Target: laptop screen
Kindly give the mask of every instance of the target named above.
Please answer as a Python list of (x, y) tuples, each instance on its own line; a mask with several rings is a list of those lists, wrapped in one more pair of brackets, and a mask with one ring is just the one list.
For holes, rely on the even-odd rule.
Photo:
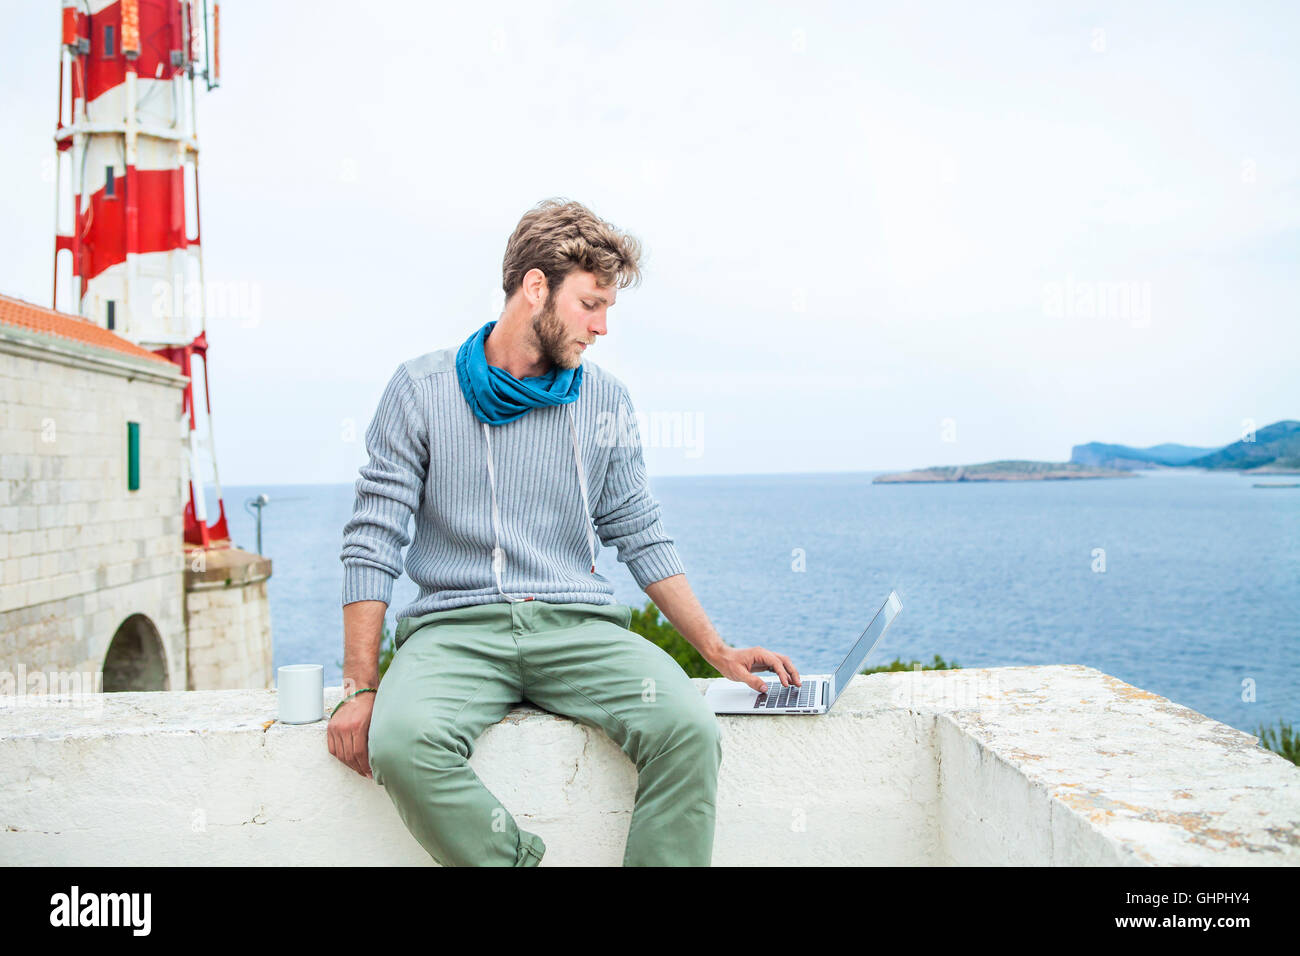
[(859, 670), (866, 658), (881, 638), (902, 606), (896, 592), (891, 591), (888, 597), (836, 671), (834, 683), (835, 699), (839, 696)]

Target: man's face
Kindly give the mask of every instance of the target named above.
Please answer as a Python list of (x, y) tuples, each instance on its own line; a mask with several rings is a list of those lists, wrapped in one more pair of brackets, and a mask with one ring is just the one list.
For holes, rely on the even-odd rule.
[(586, 350), (581, 345), (594, 342), (596, 336), (606, 334), (606, 313), (615, 303), (616, 293), (612, 286), (598, 286), (593, 272), (574, 271), (568, 275), (557, 290), (551, 293), (541, 309), (533, 316), (532, 325), (544, 358), (561, 369), (578, 368)]

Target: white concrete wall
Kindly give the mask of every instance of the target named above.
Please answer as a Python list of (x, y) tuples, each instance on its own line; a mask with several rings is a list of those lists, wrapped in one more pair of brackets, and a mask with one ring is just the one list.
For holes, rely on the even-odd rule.
[[(1300, 768), (1256, 746), (1255, 738), (1089, 668), (1070, 666), (896, 673), (859, 677), (829, 715), (814, 717), (719, 717), (725, 733), (714, 865), (769, 865), (774, 856), (798, 864), (1300, 865)], [(79, 708), (45, 706), (0, 697), (0, 865), (238, 864), (428, 865), (431, 861), (400, 822), (387, 794), (328, 754), (325, 722), (299, 726), (277, 724), (275, 691), (105, 694)], [(633, 764), (604, 735), (565, 719), (521, 706), (482, 735), (470, 763), (525, 828), (541, 834), (549, 849), (542, 865), (619, 864), (636, 786)], [(341, 693), (327, 689), (326, 714)]]
[[(118, 626), (134, 612), (147, 616), (162, 637), (171, 689), (184, 689), (186, 679), (182, 526), (187, 468), (181, 407), (185, 379), (178, 369), (86, 349), (6, 327), (0, 330), (0, 579), (0, 671), (99, 671)], [(140, 489), (127, 490), (127, 421), (140, 422)]]
[(979, 685), (981, 709), (939, 707), (936, 712), (942, 800), (939, 828), (949, 860), (962, 865), (1001, 863), (1088, 865), (1300, 865), (1300, 768), (1259, 745), (1256, 737), (1091, 668), (1066, 666), (928, 672), (921, 680), (934, 698), (969, 702), (968, 688)]

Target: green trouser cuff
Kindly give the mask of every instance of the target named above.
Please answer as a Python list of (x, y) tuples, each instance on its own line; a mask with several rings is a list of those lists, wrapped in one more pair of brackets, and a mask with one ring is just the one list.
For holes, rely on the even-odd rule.
[(517, 855), (516, 866), (538, 866), (546, 850), (545, 844), (540, 837), (521, 829)]

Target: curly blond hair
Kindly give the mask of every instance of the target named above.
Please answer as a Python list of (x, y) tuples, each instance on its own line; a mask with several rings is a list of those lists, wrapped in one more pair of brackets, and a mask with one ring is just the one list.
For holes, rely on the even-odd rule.
[(503, 263), (503, 286), (507, 300), (520, 288), (524, 276), (533, 268), (540, 269), (546, 278), (549, 296), (553, 296), (570, 272), (587, 271), (594, 273), (599, 285), (623, 288), (639, 283), (642, 248), (638, 240), (597, 217), (581, 203), (552, 197), (539, 203), (522, 217), (508, 241)]

